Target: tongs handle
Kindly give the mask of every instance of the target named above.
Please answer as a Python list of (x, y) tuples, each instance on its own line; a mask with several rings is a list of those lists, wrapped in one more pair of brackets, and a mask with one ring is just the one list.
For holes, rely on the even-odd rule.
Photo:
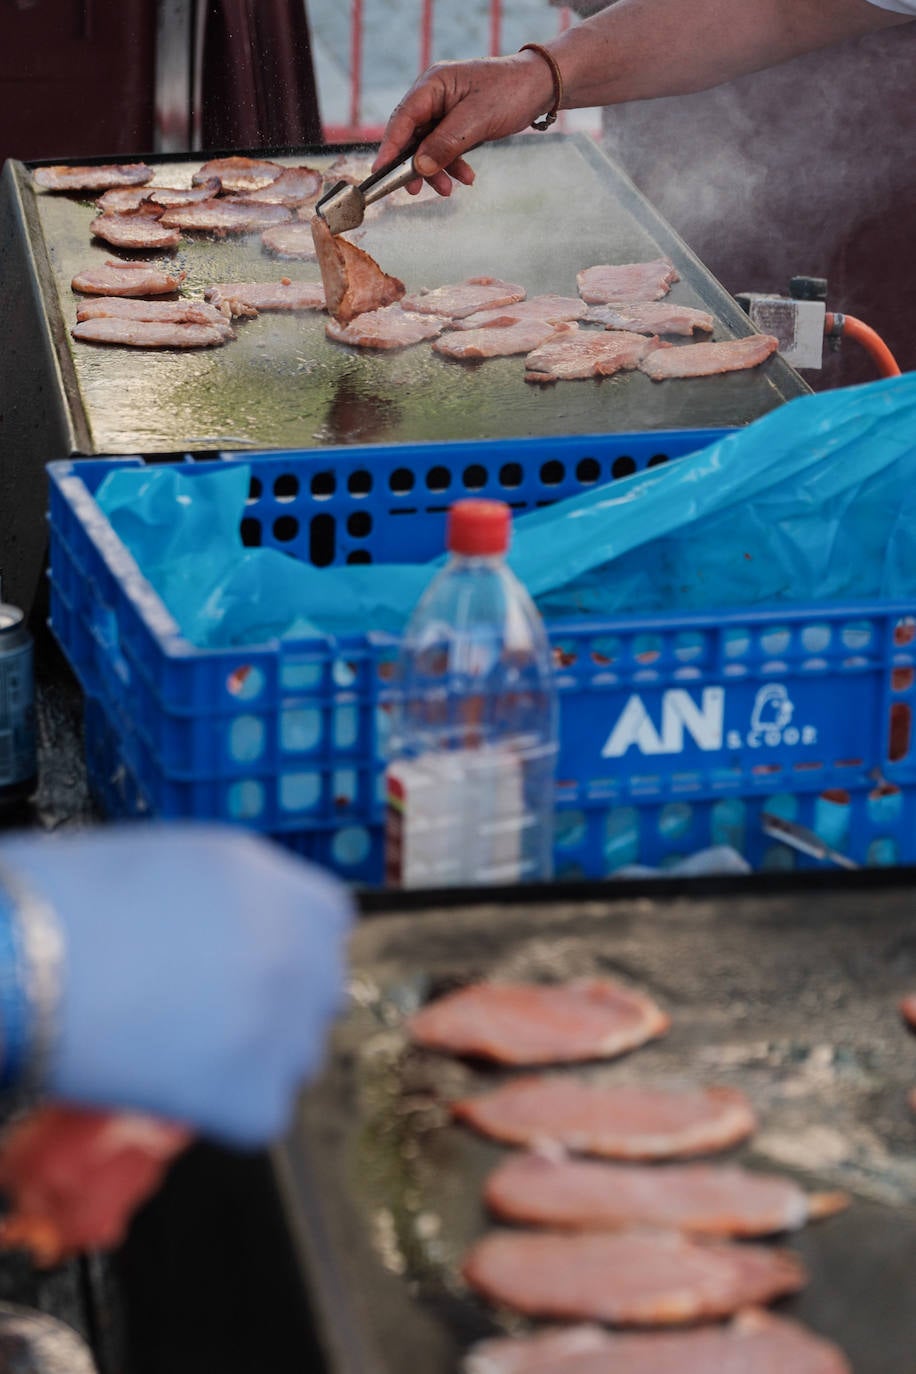
[(406, 185), (420, 176), (413, 165), (413, 158), (429, 130), (425, 129), (415, 135), (395, 159), (372, 174), (358, 185), (365, 206), (372, 204), (392, 192)]

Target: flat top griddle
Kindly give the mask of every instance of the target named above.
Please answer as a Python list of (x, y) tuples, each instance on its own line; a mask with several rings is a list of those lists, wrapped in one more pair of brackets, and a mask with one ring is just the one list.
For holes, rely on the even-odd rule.
[(649, 989), (673, 1015), (669, 1036), (611, 1065), (564, 1070), (612, 1080), (705, 1081), (739, 1086), (751, 1096), (761, 1118), (760, 1130), (736, 1158), (796, 1175), (809, 1186), (846, 1188), (854, 1197), (850, 1211), (789, 1237), (813, 1275), (807, 1291), (779, 1308), (829, 1335), (845, 1349), (857, 1374), (900, 1374), (912, 1368), (916, 1336), (916, 1124), (907, 1107), (907, 1091), (916, 1084), (916, 1043), (900, 1022), (896, 1000), (916, 984), (916, 938), (912, 887), (810, 889), (780, 893), (741, 884), (716, 896), (489, 904), (379, 916), (362, 924), (354, 936), (351, 1008), (338, 1028), (323, 1081), (307, 1095), (276, 1164), (320, 1315), (333, 1374), (449, 1374), (475, 1338), (528, 1328), (525, 1321), (492, 1311), (465, 1288), (457, 1271), (462, 1252), (489, 1225), (479, 1202), (483, 1178), (505, 1151), (448, 1121), (447, 1101), (504, 1080), (507, 1073), (408, 1048), (402, 1020), (418, 1001), (482, 975), (545, 979), (605, 972)]
[[(16, 167), (32, 266), (38, 282), (79, 449), (92, 453), (175, 452), (252, 446), (301, 448), (348, 443), (420, 441), (742, 425), (808, 388), (779, 357), (755, 370), (716, 378), (656, 384), (638, 373), (541, 389), (524, 383), (521, 357), (463, 365), (438, 357), (424, 344), (393, 355), (352, 351), (325, 340), (322, 316), (267, 315), (239, 327), (237, 341), (224, 348), (182, 353), (110, 348), (72, 342), (76, 300), (69, 285), (77, 270), (123, 255), (90, 237), (93, 203), (34, 189), (26, 167)], [(575, 294), (575, 272), (594, 263), (632, 261), (668, 254), (683, 276), (670, 298), (711, 311), (718, 320), (716, 338), (752, 332), (745, 315), (615, 165), (585, 135), (524, 137), (475, 152), (477, 184), (470, 192), (458, 186), (450, 203), (390, 210), (368, 226), (360, 244), (413, 290), (484, 274), (521, 282), (531, 295), (546, 291)], [(175, 254), (149, 255), (151, 261), (171, 261), (188, 271), (185, 291), (197, 295), (213, 281), (318, 279), (316, 264), (275, 260), (263, 251), (259, 235), (218, 239), (189, 235)], [(203, 160), (203, 156), (157, 160), (156, 181), (183, 185)], [(278, 161), (329, 167), (333, 152), (307, 149)]]

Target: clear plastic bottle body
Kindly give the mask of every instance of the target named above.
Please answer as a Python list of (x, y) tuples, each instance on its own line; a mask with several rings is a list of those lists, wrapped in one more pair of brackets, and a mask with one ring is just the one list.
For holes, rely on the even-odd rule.
[(403, 887), (481, 885), (547, 880), (552, 874), (554, 783), (557, 747), (557, 706), (550, 647), (537, 609), (502, 557), (453, 555), (422, 596), (404, 634), (398, 668), (399, 701), (393, 711), (387, 781), (386, 877), (389, 884)]

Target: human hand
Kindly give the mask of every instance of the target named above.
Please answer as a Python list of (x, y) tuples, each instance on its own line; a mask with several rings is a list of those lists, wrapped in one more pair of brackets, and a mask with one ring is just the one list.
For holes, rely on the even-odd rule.
[[(527, 128), (535, 117), (549, 109), (553, 99), (553, 81), (549, 65), (535, 53), (527, 51), (509, 56), (436, 64), (421, 75), (391, 114), (373, 167), (379, 168), (394, 160), (416, 133), (429, 128), (414, 158), (417, 169), (441, 195), (450, 195), (453, 179), (470, 186), (475, 174), (461, 154), (481, 143), (500, 139)], [(420, 187), (419, 179), (407, 188), (416, 192)]]
[(151, 824), (107, 828), (65, 837), (18, 837), (0, 844), (0, 862), (55, 908), (64, 940), (59, 1036), (51, 1058), (48, 1089), (57, 1098), (88, 1106), (137, 1109), (185, 1123), (231, 1143), (257, 1146), (284, 1129), (297, 1089), (320, 1065), (325, 1030), (342, 1002), (345, 937), (351, 912), (345, 889), (332, 878), (261, 838), (235, 828)]

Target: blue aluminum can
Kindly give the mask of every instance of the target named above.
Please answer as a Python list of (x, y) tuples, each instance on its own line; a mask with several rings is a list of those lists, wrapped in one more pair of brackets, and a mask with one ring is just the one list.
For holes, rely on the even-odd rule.
[(33, 642), (22, 611), (11, 605), (0, 603), (0, 806), (26, 799), (35, 789), (37, 778), (34, 695)]

